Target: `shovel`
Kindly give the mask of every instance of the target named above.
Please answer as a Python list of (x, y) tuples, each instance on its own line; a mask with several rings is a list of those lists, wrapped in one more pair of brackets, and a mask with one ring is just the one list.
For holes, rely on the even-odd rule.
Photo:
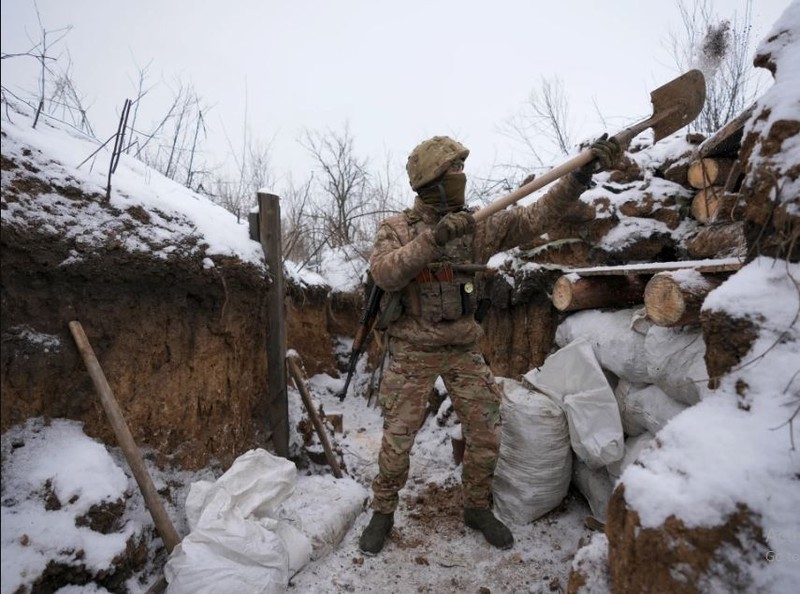
[[(649, 127), (653, 128), (655, 143), (692, 122), (702, 110), (705, 102), (706, 89), (704, 76), (699, 70), (693, 69), (651, 92), (651, 101), (653, 105), (653, 114), (647, 119), (639, 122), (621, 131), (612, 137), (619, 142), (621, 147), (626, 148), (634, 137)], [(476, 222), (483, 220), (570, 172), (591, 162), (594, 158), (590, 149), (586, 149), (576, 156), (479, 210), (473, 215)]]

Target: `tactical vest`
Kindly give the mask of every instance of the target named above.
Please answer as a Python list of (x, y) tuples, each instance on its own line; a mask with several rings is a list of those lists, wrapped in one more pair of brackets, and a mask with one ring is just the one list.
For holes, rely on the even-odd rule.
[[(380, 324), (385, 327), (405, 313), (431, 323), (456, 320), (468, 315), (473, 315), (476, 308), (475, 279), (475, 272), (462, 269), (466, 265), (471, 265), (473, 235), (469, 234), (447, 243), (444, 249), (444, 255), (429, 264), (401, 291), (383, 296), (386, 302), (381, 304), (382, 314)], [(419, 215), (410, 208), (404, 212), (404, 217), (398, 217), (388, 222), (404, 246), (427, 228)]]

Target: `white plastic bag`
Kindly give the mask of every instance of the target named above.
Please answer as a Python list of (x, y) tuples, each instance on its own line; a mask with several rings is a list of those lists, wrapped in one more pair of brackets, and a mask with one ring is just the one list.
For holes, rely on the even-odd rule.
[(545, 394), (529, 390), (514, 380), (502, 379), (503, 399), (501, 409), (503, 423), (499, 457), (493, 482), (493, 493), (495, 508), (501, 518), (509, 523), (524, 525), (540, 517), (558, 506), (567, 494), (570, 481), (572, 457), (569, 440), (569, 432), (564, 412)]
[(616, 483), (626, 468), (636, 460), (641, 452), (649, 446), (653, 440), (653, 435), (647, 432), (638, 436), (629, 438), (625, 442), (625, 454), (621, 459), (608, 465), (607, 470), (612, 483)]
[(710, 391), (707, 386), (708, 376), (704, 357), (706, 348), (701, 331), (694, 329), (654, 327), (649, 329), (645, 339), (645, 351), (648, 373), (651, 383), (658, 385), (668, 396), (686, 405), (696, 404)]
[(541, 367), (525, 374), (525, 380), (560, 403), (566, 414), (568, 422), (572, 449), (590, 468), (598, 468), (620, 459), (624, 452), (624, 435), (618, 405), (613, 393), (589, 343), (579, 338), (549, 356)]
[(572, 481), (579, 491), (583, 495), (590, 507), (593, 517), (603, 522), (606, 521), (608, 503), (610, 499), (613, 487), (609, 474), (605, 468), (591, 469), (582, 461), (576, 457), (573, 461)]
[(273, 517), (275, 508), (294, 492), (297, 471), (295, 465), (288, 460), (274, 456), (262, 449), (254, 449), (240, 456), (216, 482), (200, 481), (191, 485), (186, 504), (186, 512), (191, 531), (172, 552), (164, 570), (169, 594), (214, 594), (220, 592), (246, 592), (256, 594), (272, 594), (286, 591), (290, 572), (298, 570), (310, 560), (312, 547), (309, 539), (292, 526)]
[(657, 386), (653, 385), (637, 385), (621, 380), (614, 392), (619, 406), (623, 428), (626, 436), (631, 437), (637, 436), (645, 432), (655, 435), (673, 418), (685, 409), (686, 405), (672, 399)]
[(644, 350), (645, 336), (636, 329), (638, 313), (636, 309), (625, 309), (613, 311), (588, 310), (576, 312), (565, 319), (557, 328), (555, 338), (556, 344), (562, 348), (580, 338), (588, 342), (592, 347), (596, 358), (602, 368), (611, 371), (617, 376), (635, 383), (651, 383)]

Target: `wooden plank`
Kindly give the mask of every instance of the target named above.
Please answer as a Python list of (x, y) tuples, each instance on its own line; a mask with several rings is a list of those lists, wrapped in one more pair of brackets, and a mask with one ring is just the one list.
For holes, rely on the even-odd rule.
[(742, 267), (743, 263), (739, 258), (726, 258), (724, 259), (709, 259), (667, 262), (631, 264), (615, 266), (568, 269), (564, 269), (564, 274), (576, 274), (580, 276), (655, 274), (662, 271), (678, 270), (690, 268), (702, 273), (736, 271)]

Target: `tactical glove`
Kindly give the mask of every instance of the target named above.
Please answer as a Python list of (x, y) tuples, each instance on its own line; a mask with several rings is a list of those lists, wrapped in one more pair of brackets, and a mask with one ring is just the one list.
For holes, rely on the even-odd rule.
[(601, 137), (596, 140), (590, 147), (593, 158), (590, 162), (583, 166), (575, 172), (578, 180), (587, 185), (591, 179), (592, 174), (610, 169), (620, 156), (622, 152), (621, 147), (615, 138), (608, 139), (608, 134), (604, 133)]
[(438, 246), (443, 246), (450, 241), (473, 232), (476, 224), (473, 216), (468, 212), (463, 212), (450, 213), (446, 215), (438, 222), (433, 231), (434, 239)]

